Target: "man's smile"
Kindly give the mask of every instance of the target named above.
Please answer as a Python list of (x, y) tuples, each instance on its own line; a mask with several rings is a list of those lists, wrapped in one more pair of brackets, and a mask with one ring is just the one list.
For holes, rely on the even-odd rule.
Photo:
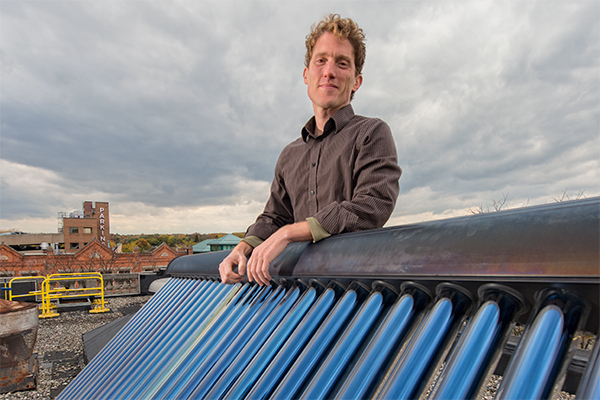
[(320, 86), (321, 88), (330, 89), (338, 89), (338, 86), (331, 82), (324, 82), (326, 83), (321, 83)]

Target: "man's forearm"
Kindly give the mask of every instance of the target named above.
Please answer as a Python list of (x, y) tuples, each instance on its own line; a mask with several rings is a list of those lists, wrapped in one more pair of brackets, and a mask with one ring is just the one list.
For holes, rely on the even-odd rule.
[(290, 243), (293, 242), (308, 241), (313, 239), (309, 224), (307, 221), (300, 222), (284, 226), (277, 231), (274, 235), (281, 234), (282, 238)]
[[(315, 217), (310, 217), (305, 220), (308, 224), (311, 235), (311, 238), (305, 239), (306, 240), (312, 239), (313, 242), (317, 242), (331, 236), (331, 235), (321, 224)], [(251, 235), (246, 235), (242, 240), (254, 248), (257, 247), (265, 241), (257, 236)], [(303, 239), (296, 241), (304, 241)]]
[(286, 225), (282, 227), (274, 233), (260, 245), (254, 249), (248, 263), (247, 273), (249, 281), (255, 281), (261, 285), (267, 285), (271, 279), (269, 272), (269, 264), (282, 253), (290, 242), (308, 241), (312, 239), (312, 235), (307, 220), (302, 222)]
[(240, 251), (247, 257), (252, 253), (253, 247), (249, 244), (245, 242), (241, 241), (236, 247), (235, 250), (239, 250)]

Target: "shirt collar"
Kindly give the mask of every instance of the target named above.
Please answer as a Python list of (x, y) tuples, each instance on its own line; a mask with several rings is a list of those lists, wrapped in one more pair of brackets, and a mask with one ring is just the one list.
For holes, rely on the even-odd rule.
[[(349, 121), (353, 118), (355, 114), (350, 103), (336, 112), (325, 124), (323, 134), (318, 137), (321, 139), (326, 138), (329, 134), (338, 132), (346, 126)], [(317, 139), (314, 135), (315, 125), (315, 118), (314, 116), (303, 126), (301, 133), (303, 141), (307, 142), (309, 136)]]

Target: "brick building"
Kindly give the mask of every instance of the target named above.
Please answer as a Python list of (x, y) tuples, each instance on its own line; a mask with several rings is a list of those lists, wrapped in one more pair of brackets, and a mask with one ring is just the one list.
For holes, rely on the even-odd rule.
[[(85, 201), (81, 211), (59, 212), (59, 234), (29, 234), (9, 235), (0, 237), (0, 277), (9, 277), (43, 275), (58, 273), (99, 272), (110, 274), (115, 273), (131, 273), (156, 272), (167, 267), (171, 260), (181, 255), (187, 254), (189, 250), (177, 251), (164, 243), (154, 249), (147, 252), (121, 253), (120, 251), (111, 249), (109, 243), (110, 223), (108, 202), (97, 202)], [(26, 248), (35, 248), (30, 252)]]
[(164, 243), (153, 250), (147, 252), (123, 253), (117, 253), (106, 246), (96, 239), (93, 240), (75, 253), (55, 253), (50, 250), (44, 254), (23, 254), (4, 244), (0, 244), (0, 276), (8, 277), (46, 275), (57, 273), (91, 272), (112, 273), (142, 273), (156, 272), (165, 268), (171, 260), (179, 256), (187, 254), (187, 251), (179, 252)]
[(49, 247), (55, 252), (75, 253), (83, 248), (94, 239), (108, 247), (110, 243), (108, 239), (110, 230), (109, 203), (85, 201), (81, 211), (65, 212), (58, 212), (58, 233), (36, 233), (8, 232), (0, 234), (0, 244), (6, 244), (22, 254), (44, 254)]
[(67, 213), (59, 213), (59, 220), (62, 216), (62, 227), (58, 229), (64, 233), (64, 248), (66, 252), (75, 252), (83, 248), (94, 239), (108, 247), (108, 235), (110, 231), (109, 206), (109, 202), (95, 202), (95, 204), (90, 201), (83, 202), (83, 210), (70, 213), (67, 217)]

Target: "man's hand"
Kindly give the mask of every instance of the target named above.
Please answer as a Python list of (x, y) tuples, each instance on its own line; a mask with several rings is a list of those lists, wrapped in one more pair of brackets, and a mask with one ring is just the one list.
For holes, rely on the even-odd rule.
[[(269, 266), (272, 261), (284, 251), (288, 244), (292, 242), (312, 240), (312, 235), (307, 221), (284, 226), (277, 231), (261, 244), (254, 249), (248, 263), (246, 271), (250, 282), (255, 281), (261, 286), (268, 285), (271, 279), (269, 272)], [(243, 273), (240, 268), (239, 273)]]
[[(240, 282), (245, 274), (247, 258), (252, 252), (252, 246), (245, 242), (240, 242), (224, 260), (219, 264), (219, 270), (222, 282), (226, 284), (234, 284)], [(238, 273), (234, 272), (235, 267), (238, 269)]]
[(254, 249), (248, 263), (247, 272), (249, 282), (256, 281), (260, 286), (268, 285), (272, 278), (269, 273), (269, 265), (277, 256), (282, 253), (290, 242), (286, 237), (284, 233), (286, 227), (284, 226), (277, 231), (261, 244)]

